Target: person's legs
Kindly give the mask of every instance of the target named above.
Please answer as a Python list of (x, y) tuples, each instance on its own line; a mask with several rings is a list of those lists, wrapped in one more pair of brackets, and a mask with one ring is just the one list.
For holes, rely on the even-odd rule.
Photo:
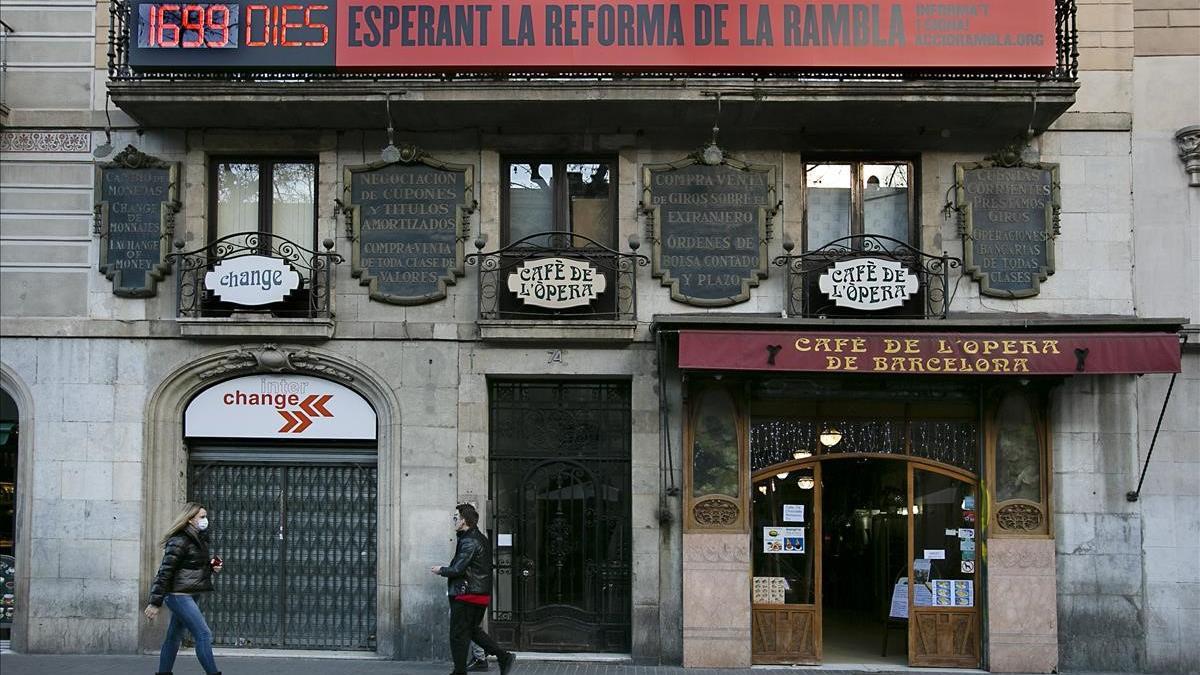
[(472, 617), (469, 604), (452, 600), (450, 604), (450, 619), (449, 640), (454, 666), (453, 674), (465, 675), (472, 624)]
[(482, 660), (486, 659), (487, 654), (485, 650), (479, 645), (472, 641), (470, 644), (471, 648), (471, 653), (472, 657), (478, 660)]
[(486, 614), (487, 607), (479, 605), (469, 605), (469, 610), (471, 613), (471, 640), (482, 648), (486, 653), (498, 656), (506, 652), (481, 628), (482, 621)]
[(159, 673), (171, 673), (183, 636), (184, 626), (171, 601), (174, 596), (169, 595), (165, 598), (164, 603), (170, 612), (171, 616), (163, 642), (161, 646), (158, 670)]
[(219, 672), (215, 662), (212, 650), (212, 633), (194, 598), (188, 595), (169, 595), (167, 601), (172, 610), (173, 617), (178, 617), (181, 622), (193, 636), (197, 658), (205, 672), (210, 674)]

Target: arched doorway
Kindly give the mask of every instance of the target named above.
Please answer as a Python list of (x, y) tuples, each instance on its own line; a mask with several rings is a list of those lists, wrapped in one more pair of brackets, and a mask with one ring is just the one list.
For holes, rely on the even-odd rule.
[(210, 511), (212, 552), (225, 560), (218, 591), (202, 600), (217, 645), (255, 648), (373, 650), (377, 648), (376, 601), (378, 474), (376, 416), (371, 404), (350, 388), (323, 378), (294, 374), (260, 374), (226, 380), (198, 392), (184, 412), (184, 433), (188, 456), (187, 499), (205, 504)]
[(981, 653), (981, 620), (976, 542), (980, 452), (977, 409), (972, 403), (942, 403), (935, 407), (877, 402), (817, 404), (776, 416), (756, 416), (752, 425), (752, 651), (755, 663), (873, 663), (893, 665), (978, 667)]
[(20, 418), (16, 401), (4, 390), (0, 388), (0, 641), (9, 642), (16, 615), (16, 546), (17, 528), (18, 450)]

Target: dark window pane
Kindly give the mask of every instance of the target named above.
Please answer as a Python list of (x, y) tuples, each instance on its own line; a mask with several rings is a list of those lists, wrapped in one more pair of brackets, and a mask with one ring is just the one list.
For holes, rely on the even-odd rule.
[(566, 171), (568, 186), (569, 229), (574, 233), (586, 236), (602, 244), (611, 246), (613, 242), (614, 220), (611, 196), (611, 171), (607, 164), (566, 164)]
[(995, 488), (997, 502), (1019, 499), (1037, 502), (1041, 501), (1041, 461), (1037, 430), (1028, 401), (1021, 393), (1013, 392), (1006, 395), (1000, 406), (997, 416), (997, 435), (995, 456), (996, 472)]
[(555, 229), (554, 206), (554, 168), (550, 163), (513, 163), (509, 165), (509, 221), (509, 243), (514, 242), (530, 235)]
[(868, 164), (863, 167), (862, 177), (863, 183), (864, 234), (874, 234), (886, 236), (905, 242), (909, 241), (909, 168), (907, 164)]
[(273, 165), (273, 175), (272, 232), (304, 247), (311, 247), (313, 243), (315, 190), (315, 165), (308, 163), (281, 163)]
[(913, 604), (917, 606), (951, 606), (970, 607), (975, 605), (974, 570), (977, 564), (977, 526), (975, 491), (971, 484), (945, 475), (917, 469), (913, 473), (913, 537), (914, 565)]
[(217, 166), (217, 193), (216, 234), (218, 238), (231, 234), (259, 230), (259, 165), (255, 163), (222, 163)]
[(807, 250), (815, 250), (832, 241), (849, 235), (851, 224), (851, 193), (852, 179), (851, 164), (815, 163), (806, 165), (807, 233)]
[(808, 466), (762, 479), (754, 485), (752, 533), (753, 573), (752, 601), (759, 604), (813, 604), (815, 600), (814, 578), (816, 551), (813, 498), (815, 482), (814, 467)]

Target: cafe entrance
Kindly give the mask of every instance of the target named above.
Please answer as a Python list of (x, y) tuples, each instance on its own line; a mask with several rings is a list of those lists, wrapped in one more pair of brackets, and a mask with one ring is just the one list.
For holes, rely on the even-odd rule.
[(886, 386), (863, 392), (827, 388), (810, 399), (795, 389), (781, 400), (767, 386), (751, 404), (751, 439), (752, 653), (755, 664), (835, 664), (840, 663), (972, 667), (980, 666), (981, 601), (976, 553), (980, 443), (977, 387), (947, 388), (936, 394), (937, 402), (923, 400), (920, 391)]

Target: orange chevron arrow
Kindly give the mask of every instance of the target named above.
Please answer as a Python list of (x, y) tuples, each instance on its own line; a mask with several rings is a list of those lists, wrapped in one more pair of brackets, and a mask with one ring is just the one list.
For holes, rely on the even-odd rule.
[(286, 433), (290, 431), (298, 424), (299, 420), (293, 416), (291, 412), (283, 410), (276, 411), (286, 420), (285, 424), (279, 429), (277, 433)]
[(332, 399), (332, 395), (327, 394), (325, 395), (321, 395), (317, 401), (313, 405), (320, 414), (326, 417), (334, 417), (333, 413), (324, 405)]
[(301, 433), (310, 426), (311, 426), (312, 422), (311, 418), (303, 412), (299, 411), (295, 411), (292, 413), (299, 423), (299, 426), (293, 429), (291, 433)]
[(318, 396), (314, 394), (315, 395), (308, 395), (304, 400), (300, 402), (300, 408), (304, 410), (309, 416), (321, 416), (318, 412), (313, 409), (313, 403), (317, 400)]

